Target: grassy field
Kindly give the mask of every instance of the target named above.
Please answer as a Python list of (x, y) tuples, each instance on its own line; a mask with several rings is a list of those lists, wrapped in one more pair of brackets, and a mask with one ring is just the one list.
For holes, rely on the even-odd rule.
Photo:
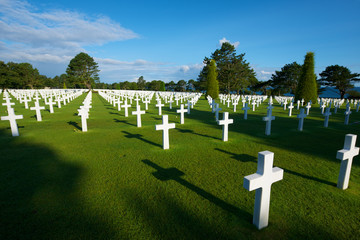
[[(0, 121), (0, 239), (360, 239), (360, 157), (354, 158), (349, 187), (346, 191), (335, 188), (341, 163), (336, 158), (336, 152), (343, 148), (345, 133), (360, 134), (360, 112), (353, 111), (350, 117), (350, 125), (344, 125), (344, 106), (331, 116), (328, 129), (323, 127), (323, 118), (318, 105), (314, 105), (304, 123), (304, 132), (297, 131), (298, 121), (296, 115), (299, 111), (294, 109), (292, 118), (277, 104), (273, 110), (272, 134), (265, 137), (265, 123), (261, 118), (266, 115), (266, 104), (248, 114), (248, 120), (243, 120), (243, 110), (236, 113), (222, 105), (223, 110), (228, 111), (235, 124), (229, 125), (229, 142), (222, 142), (222, 128), (214, 121), (214, 115), (203, 97), (185, 118), (185, 125), (179, 125), (180, 118), (175, 109), (163, 108), (163, 114), (169, 114), (169, 122), (176, 122), (176, 129), (170, 130), (170, 150), (162, 150), (162, 131), (155, 131), (155, 124), (162, 123), (153, 99), (146, 114), (142, 116), (142, 128), (136, 128), (136, 116), (124, 117), (124, 111), (119, 112), (95, 92), (88, 122), (88, 133), (81, 132), (81, 119), (76, 113), (84, 98), (85, 94), (51, 114), (47, 111), (42, 111), (43, 122), (37, 122), (33, 111), (24, 109), (23, 104), (16, 102), (15, 113), (24, 115), (24, 120), (18, 120), (20, 137), (12, 138), (8, 121)], [(243, 177), (256, 172), (258, 152), (268, 150), (275, 153), (274, 165), (284, 169), (283, 180), (272, 185), (269, 226), (259, 232), (252, 223), (255, 191), (249, 192), (243, 188)], [(6, 115), (4, 106), (0, 106), (0, 115)], [(131, 110), (135, 111), (135, 103)], [(359, 138), (356, 145), (360, 145)]]

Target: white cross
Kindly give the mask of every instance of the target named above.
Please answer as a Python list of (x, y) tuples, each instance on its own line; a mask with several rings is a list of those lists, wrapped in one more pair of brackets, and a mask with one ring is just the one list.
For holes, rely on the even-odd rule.
[(271, 133), (271, 121), (274, 120), (275, 120), (275, 116), (272, 116), (272, 111), (270, 108), (267, 112), (267, 116), (265, 117), (263, 117), (263, 121), (266, 121), (266, 128), (265, 133), (266, 135), (270, 135)]
[(211, 109), (212, 107), (212, 113), (214, 113), (216, 104), (214, 99), (213, 98), (211, 103), (210, 104)]
[(171, 129), (175, 128), (175, 123), (168, 123), (168, 115), (163, 115), (162, 118), (162, 124), (156, 125), (155, 128), (157, 130), (163, 130), (163, 149), (169, 149), (169, 129)]
[(136, 97), (134, 100), (136, 101), (136, 105), (139, 105), (139, 102), (140, 100), (137, 94)]
[(253, 106), (252, 111), (255, 111), (255, 107), (256, 103), (254, 100), (252, 103)]
[(298, 130), (301, 131), (303, 130), (303, 126), (304, 118), (307, 116), (304, 112), (304, 108), (302, 108), (301, 107), (300, 112), (297, 116), (297, 118), (299, 118)]
[(299, 110), (300, 104), (300, 100), (297, 100), (297, 110)]
[(286, 110), (287, 101), (285, 100), (284, 104), (283, 102), (284, 110)]
[(234, 103), (233, 101), (233, 112), (236, 112), (237, 108), (236, 110), (238, 103), (236, 100)]
[(292, 109), (294, 108), (293, 103), (294, 102), (290, 102), (290, 105), (288, 106), (289, 112), (288, 116), (292, 116)]
[(348, 125), (349, 121), (349, 117), (352, 112), (350, 110), (350, 106), (348, 105), (344, 114), (345, 114), (345, 120), (344, 124), (347, 125)]
[(306, 107), (305, 106), (306, 110), (306, 114), (309, 115), (309, 111), (311, 107), (311, 103), (309, 101)]
[(172, 109), (172, 103), (174, 102), (172, 98), (173, 97), (170, 97), (169, 104), (169, 108)]
[(137, 127), (141, 127), (142, 126), (141, 121), (141, 114), (145, 114), (145, 111), (141, 111), (140, 106), (141, 105), (137, 105), (137, 111), (133, 111), (132, 114), (133, 115), (137, 115)]
[(250, 108), (248, 107), (248, 103), (245, 102), (245, 107), (242, 108), (243, 111), (244, 109), (244, 119), (247, 120), (247, 113)]
[(301, 106), (303, 106), (304, 100), (303, 98), (301, 101)]
[(125, 100), (125, 104), (121, 106), (125, 109), (125, 117), (128, 117), (128, 108), (132, 106), (128, 104), (127, 101), (128, 100)]
[(28, 109), (29, 108), (28, 103), (28, 102), (32, 101), (26, 97), (28, 96), (24, 96), (24, 99), (22, 101), (24, 102), (25, 108), (26, 109)]
[(190, 114), (190, 108), (192, 105), (192, 103), (188, 100), (186, 105), (187, 107), (187, 114)]
[(9, 110), (13, 104), (14, 106), (15, 104), (16, 103), (11, 103), (10, 101), (11, 99), (10, 98), (6, 98), (6, 103), (2, 103), (3, 106), (7, 106), (7, 110)]
[(57, 99), (58, 104), (58, 108), (61, 108), (61, 98), (59, 96)]
[(220, 108), (219, 109), (219, 105), (217, 102), (216, 104), (215, 113), (216, 121), (220, 120), (219, 119), (219, 111), (223, 110)]
[(324, 123), (324, 127), (328, 127), (329, 116), (331, 115), (330, 108), (331, 107), (327, 107), (325, 113), (323, 114), (325, 117)]
[(229, 98), (226, 100), (227, 104), (228, 109), (230, 106), (231, 99)]
[(223, 115), (223, 120), (218, 121), (219, 126), (220, 125), (223, 125), (223, 129), (222, 140), (224, 141), (228, 141), (228, 125), (233, 123), (233, 119), (229, 119), (228, 116), (229, 118), (229, 114), (228, 112), (224, 112)]
[(177, 110), (177, 113), (180, 113), (180, 124), (184, 124), (184, 113), (188, 111), (187, 109), (184, 109), (184, 105), (182, 103), (180, 106), (180, 109)]
[(77, 115), (81, 116), (82, 126), (82, 130), (83, 132), (87, 132), (87, 120), (86, 120), (89, 116), (88, 109), (86, 108), (82, 108), (78, 109), (79, 114)]
[(41, 98), (40, 99), (38, 95), (37, 94), (34, 98), (34, 99), (37, 103)]
[(324, 102), (321, 106), (321, 113), (324, 114), (324, 111), (326, 107), (326, 105)]
[(50, 98), (47, 104), (48, 106), (49, 104), (49, 107), (50, 113), (54, 113), (53, 107), (54, 103), (55, 105), (56, 103), (52, 101), (52, 98)]
[(36, 112), (37, 121), (42, 121), (42, 118), (40, 110), (44, 110), (45, 108), (46, 107), (42, 107), (40, 106), (38, 101), (35, 101), (35, 105), (34, 107), (30, 107), (30, 110), (35, 110)]
[(257, 173), (244, 177), (244, 188), (250, 191), (256, 190), (255, 197), (255, 202), (253, 220), (253, 224), (259, 229), (261, 229), (268, 226), (269, 213), (271, 186), (273, 183), (279, 181), (283, 179), (283, 169), (276, 167), (273, 168), (274, 153), (269, 151), (258, 152), (258, 158)]
[(158, 100), (158, 103), (154, 106), (158, 107), (158, 115), (162, 115), (162, 107), (165, 105), (161, 103), (161, 100)]
[(9, 108), (7, 109), (8, 113), (8, 116), (1, 116), (1, 120), (8, 120), (10, 123), (11, 130), (12, 132), (12, 137), (19, 136), (19, 134), (18, 127), (16, 121), (18, 119), (23, 119), (23, 115), (15, 115), (14, 110), (13, 108)]
[(147, 98), (142, 102), (145, 103), (145, 110), (148, 110), (148, 104), (150, 103), (150, 99)]
[(121, 111), (121, 104), (124, 102), (119, 99), (121, 98), (118, 98), (117, 101), (118, 111)]
[(337, 153), (337, 157), (335, 158), (342, 160), (338, 180), (337, 187), (344, 190), (348, 188), (353, 158), (359, 154), (359, 148), (355, 146), (357, 135), (349, 134), (345, 135), (344, 149), (340, 150)]

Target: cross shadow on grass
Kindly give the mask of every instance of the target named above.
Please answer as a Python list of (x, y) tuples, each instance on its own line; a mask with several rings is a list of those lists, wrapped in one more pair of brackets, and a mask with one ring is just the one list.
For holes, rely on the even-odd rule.
[(189, 133), (200, 136), (210, 138), (217, 140), (223, 140), (220, 138), (214, 137), (209, 135), (197, 133), (192, 130), (188, 129), (186, 129), (174, 128), (178, 131), (182, 133)]
[(222, 149), (216, 148), (214, 149), (216, 150), (233, 156), (230, 157), (238, 161), (245, 162), (257, 162), (256, 159), (256, 157), (246, 154), (238, 154), (232, 153)]
[[(238, 154), (232, 153), (228, 151), (217, 148), (215, 148), (215, 150), (231, 155), (231, 158), (235, 159), (235, 160), (243, 162), (252, 162), (257, 163), (256, 158), (252, 156), (245, 154)], [(289, 173), (296, 176), (306, 179), (319, 182), (319, 183), (326, 184), (332, 186), (336, 186), (336, 184), (332, 182), (327, 181), (316, 177), (303, 174), (296, 172), (282, 167), (280, 168), (284, 169), (285, 173)]]
[(138, 139), (146, 143), (162, 148), (162, 145), (155, 143), (143, 138), (143, 135), (139, 134), (133, 134), (126, 131), (121, 131), (126, 134), (125, 137), (128, 138), (133, 138)]
[(137, 126), (137, 125), (130, 123), (129, 122), (125, 120), (121, 120), (114, 118), (114, 122), (119, 123), (123, 123), (133, 126)]
[(68, 124), (73, 126), (79, 130), (82, 130), (82, 128), (78, 125), (79, 124), (73, 121), (70, 121), (66, 123), (68, 123)]
[(61, 157), (45, 145), (32, 143), (23, 141), (19, 144), (19, 137), (15, 138), (0, 130), (0, 151), (1, 155), (0, 164), (0, 216), (1, 220), (0, 229), (0, 239), (115, 239), (119, 237), (102, 216), (98, 216), (95, 212), (85, 211), (86, 207), (82, 205), (83, 197), (80, 197), (78, 190), (78, 182), (82, 177), (83, 171), (82, 167)]
[(120, 115), (120, 113), (114, 112), (109, 112), (109, 114), (116, 115)]
[(176, 168), (168, 168), (166, 169), (161, 167), (155, 163), (147, 159), (141, 161), (151, 167), (157, 171), (152, 173), (153, 176), (161, 181), (173, 180), (202, 197), (206, 199), (224, 210), (229, 212), (233, 214), (239, 218), (245, 219), (251, 222), (252, 217), (249, 213), (242, 210), (224, 201), (208, 192), (181, 178), (185, 174)]

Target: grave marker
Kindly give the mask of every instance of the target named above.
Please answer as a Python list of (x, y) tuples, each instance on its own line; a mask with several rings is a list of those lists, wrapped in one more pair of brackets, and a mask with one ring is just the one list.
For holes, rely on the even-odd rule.
[[(140, 106), (140, 105), (135, 106), (137, 107), (137, 110), (132, 112), (132, 115), (137, 115), (137, 127), (141, 127), (142, 126), (141, 117), (142, 114), (145, 114), (145, 111), (141, 111)], [(138, 102), (136, 99), (134, 100)]]
[(338, 179), (337, 187), (344, 190), (348, 188), (353, 158), (359, 154), (359, 148), (355, 146), (357, 135), (351, 134), (347, 134), (345, 137), (344, 147), (343, 149), (338, 151), (337, 153), (337, 157), (336, 158), (342, 160), (341, 164), (340, 171)]
[(258, 160), (257, 173), (244, 177), (244, 188), (250, 191), (256, 190), (255, 197), (255, 202), (253, 220), (253, 224), (259, 229), (261, 229), (268, 226), (269, 212), (270, 203), (271, 185), (275, 182), (279, 181), (283, 179), (283, 169), (276, 167), (273, 168), (274, 153), (268, 151), (258, 152)]
[(10, 123), (11, 130), (12, 132), (12, 137), (19, 136), (18, 126), (17, 125), (16, 120), (21, 119), (23, 119), (23, 115), (15, 115), (14, 110), (13, 108), (8, 108), (8, 116), (1, 116), (1, 120), (8, 120)]
[(177, 113), (180, 113), (180, 124), (184, 124), (184, 113), (188, 111), (187, 109), (184, 109), (184, 105), (182, 103), (180, 106), (180, 109), (177, 110)]
[(222, 138), (223, 141), (228, 141), (228, 125), (233, 123), (233, 119), (229, 119), (228, 116), (229, 118), (229, 114), (228, 112), (224, 112), (223, 115), (223, 120), (218, 121), (219, 126), (220, 125), (223, 125), (223, 129)]
[(42, 118), (40, 110), (44, 110), (46, 108), (41, 106), (40, 106), (38, 101), (35, 101), (35, 105), (34, 107), (30, 107), (30, 110), (35, 110), (36, 112), (37, 121), (42, 121)]
[(175, 123), (168, 123), (168, 115), (163, 115), (162, 118), (162, 124), (156, 125), (155, 128), (157, 130), (162, 130), (163, 132), (163, 149), (169, 149), (169, 129), (171, 129), (175, 128)]

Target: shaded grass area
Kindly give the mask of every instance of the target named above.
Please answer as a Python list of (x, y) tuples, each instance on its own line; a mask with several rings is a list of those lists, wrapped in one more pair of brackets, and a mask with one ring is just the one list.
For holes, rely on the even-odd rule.
[[(162, 123), (153, 99), (146, 114), (142, 116), (142, 128), (136, 128), (136, 117), (130, 113), (136, 110), (134, 102), (126, 119), (123, 110), (119, 112), (97, 94), (93, 94), (93, 104), (88, 121), (88, 133), (81, 132), (81, 120), (76, 113), (86, 95), (81, 96), (52, 114), (43, 110), (43, 122), (36, 122), (33, 111), (24, 109), (23, 105), (16, 102), (15, 113), (24, 115), (24, 119), (18, 121), (20, 136), (12, 139), (8, 121), (0, 121), (0, 151), (1, 155), (0, 182), (0, 239), (318, 239), (356, 239), (360, 232), (360, 169), (359, 156), (354, 159), (349, 188), (345, 191), (335, 188), (341, 162), (335, 158), (337, 150), (342, 149), (344, 138), (347, 133), (359, 134), (360, 113), (353, 113), (350, 117), (350, 125), (344, 125), (344, 107), (330, 117), (329, 128), (323, 128), (323, 118), (317, 104), (310, 111), (310, 116), (304, 120), (304, 132), (297, 132), (298, 111), (294, 109), (292, 118), (277, 104), (273, 111), (272, 135), (265, 136), (265, 123), (261, 118), (266, 115), (266, 106), (262, 105), (255, 112), (249, 111), (248, 120), (244, 120), (242, 110), (235, 113), (223, 106), (224, 111), (229, 111), (235, 123), (229, 126), (229, 142), (221, 142), (222, 128), (216, 124), (214, 115), (203, 97), (185, 118), (185, 124), (180, 126), (180, 116), (176, 112), (175, 104), (171, 111), (168, 106), (163, 108), (163, 114), (169, 114), (169, 122), (176, 122), (176, 129), (170, 130), (170, 150), (162, 150), (162, 131), (155, 131), (155, 124)], [(284, 179), (272, 186), (269, 228), (259, 231), (251, 224), (255, 193), (246, 191), (242, 186), (244, 176), (254, 173), (257, 167), (257, 152), (267, 150), (275, 152), (274, 165), (284, 169)], [(5, 115), (5, 108), (0, 106), (1, 115)]]

